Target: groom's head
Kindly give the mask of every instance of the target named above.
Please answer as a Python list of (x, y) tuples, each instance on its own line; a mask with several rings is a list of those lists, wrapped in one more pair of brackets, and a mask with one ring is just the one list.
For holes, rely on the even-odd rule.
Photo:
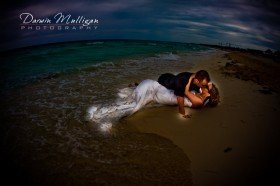
[(197, 72), (196, 71), (195, 76), (193, 82), (195, 84), (200, 87), (207, 87), (207, 86), (210, 81), (210, 77), (207, 71), (203, 70), (201, 70)]

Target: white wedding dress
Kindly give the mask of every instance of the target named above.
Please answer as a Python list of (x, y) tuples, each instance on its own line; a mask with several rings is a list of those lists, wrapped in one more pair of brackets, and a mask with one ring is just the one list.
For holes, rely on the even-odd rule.
[[(96, 122), (97, 123), (111, 123), (125, 116), (131, 115), (147, 105), (152, 102), (162, 105), (177, 105), (177, 100), (176, 96), (173, 91), (166, 88), (157, 82), (153, 80), (148, 79), (143, 81), (135, 88), (130, 88), (130, 87), (119, 90), (117, 100), (113, 103), (109, 105), (99, 106), (91, 106), (88, 110), (88, 119)], [(192, 105), (189, 99), (185, 96), (184, 101), (185, 106), (191, 107)]]

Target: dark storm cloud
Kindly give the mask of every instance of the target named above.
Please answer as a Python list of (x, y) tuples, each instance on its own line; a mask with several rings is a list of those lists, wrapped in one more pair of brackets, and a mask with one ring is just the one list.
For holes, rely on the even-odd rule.
[(279, 48), (279, 16), (277, 3), (274, 4), (275, 6), (266, 3), (254, 1), (208, 1), (204, 3), (202, 2), (190, 6), (187, 4), (181, 4), (173, 9), (174, 11), (173, 15), (160, 20), (163, 22), (170, 23), (170, 26), (175, 24), (175, 28), (174, 32), (176, 32), (176, 28), (182, 32), (185, 27), (185, 35), (190, 34), (208, 36), (212, 38), (220, 38), (220, 42), (229, 42), (249, 47), (260, 48), (268, 47)]
[[(229, 42), (238, 46), (261, 49), (271, 48), (276, 49), (280, 49), (280, 26), (279, 19), (280, 5), (278, 1), (242, 0), (231, 0), (227, 1), (217, 0), (193, 0), (189, 1), (185, 0), (170, 1), (164, 0), (117, 0), (75, 1), (71, 0), (65, 1), (35, 1), (17, 2), (12, 1), (5, 7), (3, 12), (6, 16), (1, 21), (1, 25), (7, 25), (1, 31), (4, 41), (1, 47), (13, 47), (50, 42), (86, 39), (116, 39), (120, 38), (133, 39), (149, 39), (188, 42), (217, 44), (220, 42)], [(52, 31), (45, 32), (41, 31), (26, 32), (19, 29), (19, 19), (18, 17), (21, 12), (31, 12), (38, 17), (48, 17), (60, 12), (70, 13), (74, 16), (82, 15), (88, 17), (98, 18), (100, 22), (99, 28), (95, 31), (86, 32)]]

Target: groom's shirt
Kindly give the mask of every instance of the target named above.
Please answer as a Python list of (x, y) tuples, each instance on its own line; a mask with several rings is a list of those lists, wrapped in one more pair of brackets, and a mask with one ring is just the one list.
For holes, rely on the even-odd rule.
[[(166, 87), (168, 89), (174, 90), (174, 94), (177, 96), (185, 97), (185, 88), (190, 78), (193, 73), (187, 72), (182, 72), (175, 76), (175, 75), (169, 73), (163, 74), (159, 77), (158, 82), (162, 85)], [(190, 89), (188, 90), (199, 92), (199, 90), (200, 88), (196, 85), (192, 83), (191, 82)]]

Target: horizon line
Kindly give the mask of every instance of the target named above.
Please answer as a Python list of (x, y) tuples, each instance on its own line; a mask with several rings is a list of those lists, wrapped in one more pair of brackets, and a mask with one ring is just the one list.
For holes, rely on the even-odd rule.
[[(259, 49), (246, 48), (236, 47), (222, 46), (218, 44), (209, 44), (203, 43), (185, 42), (176, 41), (158, 40), (138, 39), (85, 39), (83, 40), (75, 40), (52, 42), (47, 43), (30, 45), (28, 46), (18, 47), (7, 49), (0, 49), (0, 54), (4, 53), (5, 52), (12, 52), (18, 50), (30, 48), (44, 46), (58, 44), (62, 44), (80, 42), (97, 41), (138, 41), (145, 42), (143, 41), (156, 42), (166, 42), (173, 43), (190, 44), (202, 45), (215, 46), (232, 48), (236, 48), (248, 50), (248, 49), (253, 50), (257, 50)], [(264, 52), (263, 50), (259, 50), (259, 51), (263, 51)], [(276, 49), (275, 51), (277, 51)]]

